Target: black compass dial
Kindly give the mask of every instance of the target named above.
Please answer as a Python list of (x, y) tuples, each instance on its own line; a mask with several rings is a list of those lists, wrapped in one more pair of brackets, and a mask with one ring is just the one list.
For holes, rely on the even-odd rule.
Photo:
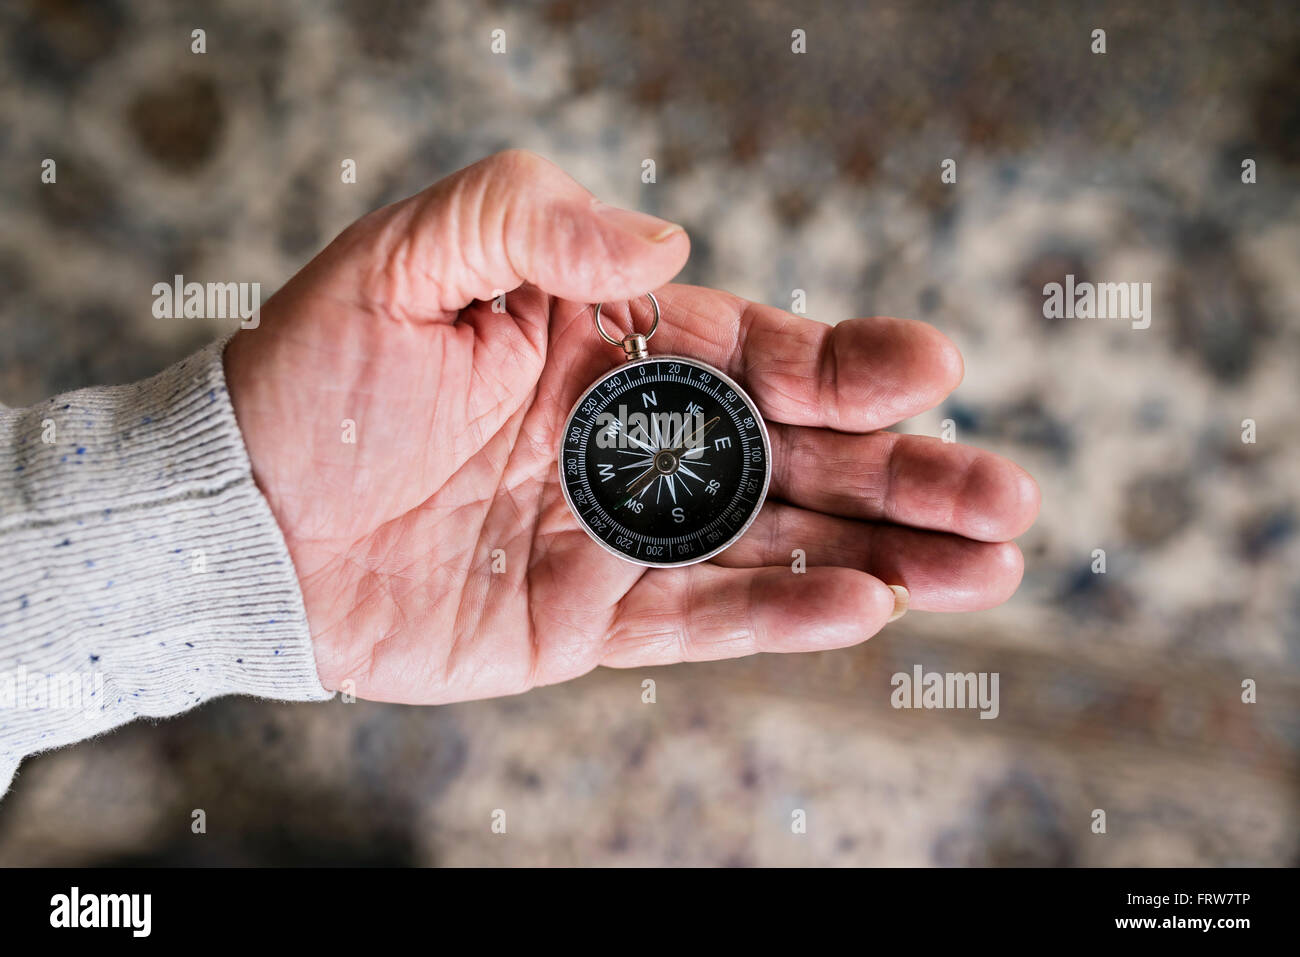
[(737, 540), (759, 512), (771, 474), (767, 431), (752, 401), (735, 382), (705, 363), (679, 357), (659, 356), (627, 363), (600, 379), (580, 398), (568, 420), (559, 465), (568, 503), (588, 533), (607, 549), (633, 562), (657, 566), (690, 564), (715, 554)]

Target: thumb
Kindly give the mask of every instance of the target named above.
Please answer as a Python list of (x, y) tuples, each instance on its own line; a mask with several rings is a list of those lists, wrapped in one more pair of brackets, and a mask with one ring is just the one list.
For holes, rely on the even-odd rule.
[(411, 312), (424, 312), (432, 307), (449, 312), (461, 309), (475, 299), (485, 300), (528, 282), (555, 296), (576, 301), (595, 302), (631, 299), (668, 282), (680, 271), (689, 256), (689, 242), (682, 227), (646, 214), (604, 205), (553, 163), (525, 150), (508, 150), (483, 159), (402, 202), (371, 215), (384, 216), (374, 251), (384, 258), (384, 275), (398, 279), (391, 290)]

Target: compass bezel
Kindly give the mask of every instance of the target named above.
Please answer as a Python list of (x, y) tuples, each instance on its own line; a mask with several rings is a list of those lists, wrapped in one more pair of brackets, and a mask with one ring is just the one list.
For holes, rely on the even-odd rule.
[[(665, 568), (682, 567), (706, 561), (732, 546), (747, 532), (762, 510), (770, 486), (772, 466), (772, 447), (766, 423), (757, 405), (744, 387), (720, 369), (697, 358), (673, 354), (656, 354), (625, 362), (612, 368), (589, 385), (575, 401), (564, 419), (556, 460), (559, 482), (568, 508), (582, 530), (606, 551), (626, 562), (648, 568)], [(661, 562), (645, 561), (622, 551), (605, 541), (584, 521), (571, 496), (565, 474), (564, 461), (568, 431), (576, 413), (586, 399), (612, 376), (637, 367), (662, 362), (681, 362), (717, 377), (752, 410), (764, 452), (763, 481), (754, 506), (744, 523), (734, 533), (708, 552), (675, 562)]]

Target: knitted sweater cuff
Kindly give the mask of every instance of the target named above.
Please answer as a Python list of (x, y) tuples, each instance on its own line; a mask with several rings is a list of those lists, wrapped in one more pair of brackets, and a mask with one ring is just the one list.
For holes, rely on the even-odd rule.
[(73, 391), (25, 410), (0, 409), (0, 794), (21, 756), (95, 735), (141, 716), (168, 717), (219, 695), (239, 693), (285, 700), (323, 700), (332, 696), (319, 682), (299, 584), (281, 533), (254, 479), (225, 385), (222, 340), (141, 383)]

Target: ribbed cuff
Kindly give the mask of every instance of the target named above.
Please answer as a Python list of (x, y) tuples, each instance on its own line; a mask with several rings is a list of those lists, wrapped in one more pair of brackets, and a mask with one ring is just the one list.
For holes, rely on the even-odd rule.
[[(218, 695), (240, 693), (285, 700), (322, 700), (333, 697), (318, 680), (301, 593), (281, 532), (255, 483), (226, 388), (221, 360), (225, 339), (140, 383), (68, 393), (26, 410), (0, 410), (0, 765), (21, 755), (83, 739), (140, 716), (168, 717)], [(90, 704), (75, 708), (44, 706), (31, 693), (44, 675), (79, 677)]]

